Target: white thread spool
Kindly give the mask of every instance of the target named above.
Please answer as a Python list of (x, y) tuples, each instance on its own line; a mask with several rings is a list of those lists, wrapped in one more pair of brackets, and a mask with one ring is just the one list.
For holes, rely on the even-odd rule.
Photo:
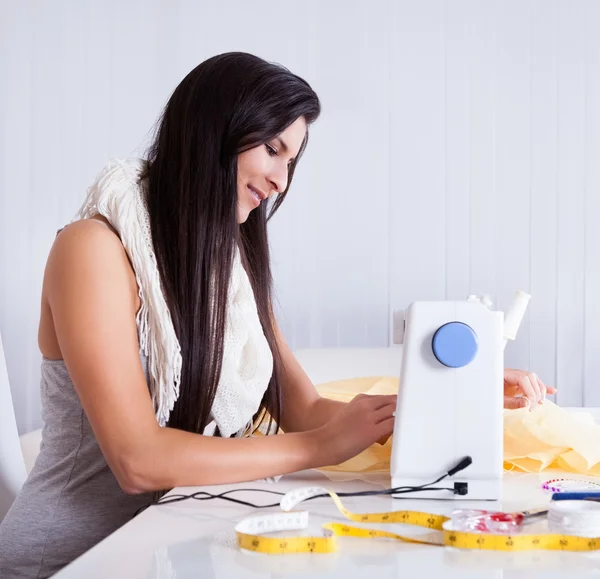
[(504, 317), (503, 342), (504, 347), (506, 346), (507, 340), (515, 340), (519, 328), (528, 305), (531, 295), (518, 289), (514, 300), (510, 308), (506, 313)]
[(564, 501), (554, 501), (549, 505), (548, 520), (549, 530), (554, 533), (586, 537), (600, 537), (600, 503), (592, 501), (578, 500), (566, 500)]

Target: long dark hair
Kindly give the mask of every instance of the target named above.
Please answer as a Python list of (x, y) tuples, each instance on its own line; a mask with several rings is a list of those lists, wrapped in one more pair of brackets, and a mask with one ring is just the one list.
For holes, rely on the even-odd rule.
[(268, 215), (266, 201), (252, 211), (243, 225), (237, 222), (237, 156), (244, 151), (268, 142), (302, 116), (309, 126), (320, 114), (319, 99), (308, 83), (285, 68), (246, 53), (232, 52), (210, 58), (193, 69), (176, 88), (161, 115), (155, 139), (148, 152), (147, 197), (152, 237), (163, 288), (182, 351), (182, 366), (180, 394), (168, 421), (168, 426), (200, 434), (209, 422), (222, 364), (227, 295), (235, 248), (237, 243), (254, 292), (259, 318), (274, 359), (273, 372), (257, 416), (269, 415), (278, 425), (282, 404), (280, 386), (281, 363), (273, 324), (272, 281), (266, 223), (278, 209), (289, 190), (296, 164), (306, 146), (307, 136), (289, 172), (287, 190), (278, 195)]

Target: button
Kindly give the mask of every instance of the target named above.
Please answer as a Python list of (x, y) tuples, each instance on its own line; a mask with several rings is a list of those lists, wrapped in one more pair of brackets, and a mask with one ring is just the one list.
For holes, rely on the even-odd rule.
[(435, 356), (443, 365), (453, 368), (459, 368), (468, 365), (476, 356), (478, 349), (478, 341), (477, 336), (474, 330), (466, 324), (461, 322), (450, 322), (437, 329), (432, 341), (432, 348)]

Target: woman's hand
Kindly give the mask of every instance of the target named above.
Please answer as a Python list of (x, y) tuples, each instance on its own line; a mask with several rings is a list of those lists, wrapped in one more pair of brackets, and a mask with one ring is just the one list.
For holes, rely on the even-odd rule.
[(505, 369), (504, 374), (504, 407), (508, 409), (517, 409), (528, 405), (531, 412), (545, 399), (546, 394), (554, 394), (558, 391), (555, 388), (548, 386), (534, 373), (511, 369)]
[(326, 466), (338, 464), (355, 456), (382, 438), (388, 437), (393, 432), (397, 395), (373, 395), (359, 394), (337, 412), (327, 424), (319, 429), (319, 458), (320, 466)]

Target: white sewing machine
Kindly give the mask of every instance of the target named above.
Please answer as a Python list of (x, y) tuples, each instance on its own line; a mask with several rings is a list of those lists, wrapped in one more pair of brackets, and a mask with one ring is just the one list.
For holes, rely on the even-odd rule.
[[(394, 343), (404, 343), (392, 450), (391, 469), (392, 487), (427, 485), (448, 471), (466, 456), (472, 457), (472, 465), (432, 486), (404, 496), (412, 498), (428, 498), (482, 500), (500, 500), (503, 463), (503, 389), (504, 349), (507, 339), (514, 339), (530, 298), (528, 294), (519, 291), (509, 312), (493, 311), (490, 297), (471, 296), (465, 301), (415, 302), (403, 313), (395, 314), (395, 326)], [(455, 494), (452, 490), (460, 488), (463, 495)]]

